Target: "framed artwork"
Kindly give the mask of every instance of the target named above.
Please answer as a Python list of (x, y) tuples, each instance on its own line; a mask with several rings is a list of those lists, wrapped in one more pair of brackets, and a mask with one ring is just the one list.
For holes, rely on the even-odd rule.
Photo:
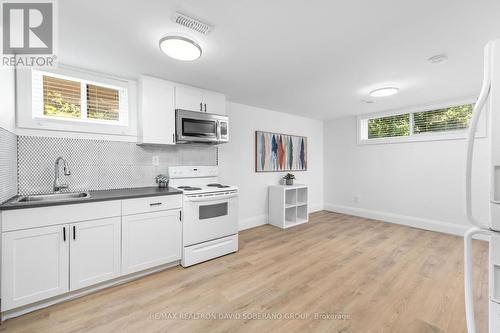
[(295, 171), (307, 171), (307, 137), (268, 132), (256, 131), (255, 136), (256, 147), (255, 152), (255, 158), (256, 164), (255, 168), (256, 172), (272, 172)]

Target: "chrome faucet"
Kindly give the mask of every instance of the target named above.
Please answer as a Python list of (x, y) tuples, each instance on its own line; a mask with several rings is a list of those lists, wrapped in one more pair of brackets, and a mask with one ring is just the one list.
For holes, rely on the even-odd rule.
[(54, 181), (53, 188), (55, 193), (56, 192), (61, 192), (61, 188), (62, 189), (68, 188), (68, 184), (64, 183), (61, 183), (59, 176), (59, 173), (60, 163), (62, 160), (63, 164), (64, 175), (68, 176), (72, 174), (71, 173), (67, 162), (64, 158), (60, 157), (58, 157), (55, 162)]

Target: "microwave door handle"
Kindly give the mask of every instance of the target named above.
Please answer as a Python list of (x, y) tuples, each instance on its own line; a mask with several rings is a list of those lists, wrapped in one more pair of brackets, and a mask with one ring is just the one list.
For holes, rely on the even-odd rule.
[(220, 122), (218, 119), (216, 123), (217, 133), (217, 141), (221, 141), (221, 127)]

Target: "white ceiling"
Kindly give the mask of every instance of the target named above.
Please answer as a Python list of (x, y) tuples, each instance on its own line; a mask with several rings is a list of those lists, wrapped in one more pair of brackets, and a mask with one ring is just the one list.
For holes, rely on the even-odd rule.
[[(197, 0), (148, 0), (144, 1), (102, 0), (59, 0), (59, 59), (61, 63), (131, 78), (146, 74), (225, 93), (231, 101), (319, 119), (327, 119), (416, 105), (437, 101), (474, 97), (479, 91), (482, 74), (482, 48), (489, 39), (500, 38), (500, 0), (425, 0), (413, 1), (391, 0), (310, 1), (288, 0)], [(195, 62), (180, 62), (163, 55), (158, 46), (158, 39), (171, 32), (187, 33), (196, 39), (203, 48), (203, 56)], [(169, 19), (175, 10), (215, 25), (214, 31), (205, 36), (177, 25)], [(370, 90), (385, 85), (396, 85), (401, 89), (399, 94), (381, 99), (372, 104), (361, 103)], [(430, 64), (426, 59), (440, 53), (447, 53), (450, 61), (437, 65)]]

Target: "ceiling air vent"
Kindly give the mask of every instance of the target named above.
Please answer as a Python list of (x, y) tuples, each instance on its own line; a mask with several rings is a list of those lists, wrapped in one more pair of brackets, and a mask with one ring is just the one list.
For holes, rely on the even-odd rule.
[(200, 33), (205, 34), (209, 33), (212, 29), (213, 27), (207, 24), (195, 19), (180, 13), (176, 12), (173, 16), (172, 19), (174, 22), (190, 29), (196, 31)]

